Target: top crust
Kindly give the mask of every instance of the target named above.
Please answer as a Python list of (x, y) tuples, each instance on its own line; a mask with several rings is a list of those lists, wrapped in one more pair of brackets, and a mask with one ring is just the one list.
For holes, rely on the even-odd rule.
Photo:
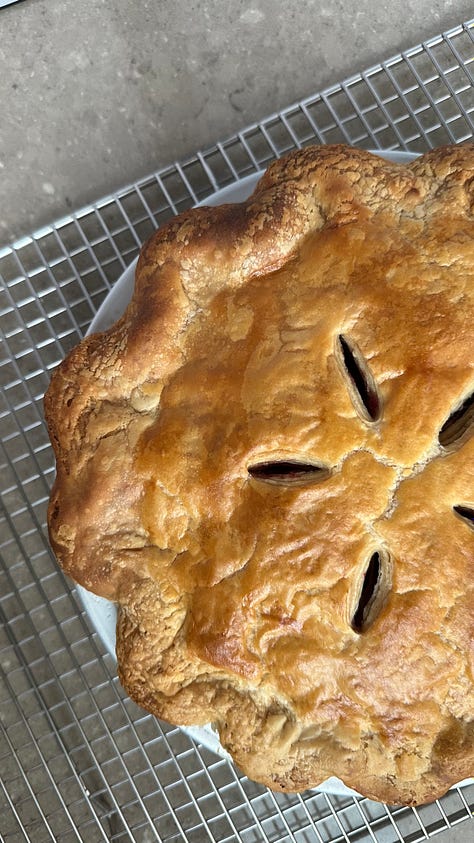
[[(58, 466), (48, 514), (51, 543), (63, 569), (84, 587), (118, 602), (117, 652), (121, 682), (140, 706), (180, 725), (215, 722), (223, 744), (249, 776), (275, 789), (302, 790), (334, 774), (361, 793), (386, 802), (412, 804), (431, 800), (474, 771), (473, 611), (474, 557), (474, 440), (472, 433), (474, 289), (474, 145), (438, 148), (407, 165), (391, 164), (365, 151), (339, 146), (305, 148), (272, 164), (246, 203), (187, 211), (155, 233), (141, 251), (133, 298), (123, 317), (109, 331), (86, 338), (56, 370), (45, 398), (45, 411)], [(308, 464), (321, 469), (297, 482), (248, 470), (278, 462)], [(376, 412), (367, 410), (369, 387)]]

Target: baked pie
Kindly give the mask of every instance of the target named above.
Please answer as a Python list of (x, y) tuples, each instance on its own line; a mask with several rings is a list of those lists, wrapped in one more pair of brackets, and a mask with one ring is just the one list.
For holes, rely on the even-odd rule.
[(159, 717), (180, 725), (214, 723), (223, 744), (247, 776), (274, 789), (300, 791), (335, 775), (364, 795), (386, 802), (412, 804), (433, 800), (474, 770), (474, 144), (435, 149), (407, 165), (393, 164), (365, 151), (343, 146), (308, 147), (273, 163), (246, 203), (188, 210), (156, 232), (141, 250), (131, 304), (111, 330), (85, 338), (55, 371), (45, 399), (46, 416), (58, 465), (48, 515), (51, 544), (63, 569), (81, 586), (118, 603), (117, 652), (120, 680), (134, 701)]

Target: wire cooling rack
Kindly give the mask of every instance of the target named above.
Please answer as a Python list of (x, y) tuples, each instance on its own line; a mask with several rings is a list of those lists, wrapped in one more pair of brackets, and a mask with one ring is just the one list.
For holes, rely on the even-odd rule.
[(474, 785), (454, 789), (434, 804), (416, 809), (393, 808), (362, 799), (335, 797), (313, 790), (300, 795), (274, 794), (244, 778), (231, 764), (194, 743), (178, 729), (167, 726), (137, 708), (124, 694), (115, 677), (115, 665), (91, 627), (74, 590), (59, 571), (51, 555), (45, 531), (45, 512), (54, 465), (42, 414), (42, 398), (52, 369), (84, 334), (102, 300), (153, 229), (174, 214), (267, 165), (273, 158), (307, 143), (345, 142), (364, 147), (418, 151), (474, 137), (474, 24), (473, 20), (284, 110), (180, 164), (168, 167), (0, 251), (2, 352), (1, 437), (0, 473), (3, 507), (1, 518), (0, 645), (0, 838), (5, 841), (142, 841), (216, 841), (319, 843), (416, 843), (465, 820), (473, 824)]

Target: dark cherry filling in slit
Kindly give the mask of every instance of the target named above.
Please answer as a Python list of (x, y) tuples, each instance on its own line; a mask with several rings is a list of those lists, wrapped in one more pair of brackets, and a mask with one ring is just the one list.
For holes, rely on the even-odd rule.
[(377, 595), (379, 585), (381, 576), (381, 560), (379, 552), (375, 552), (371, 557), (366, 571), (364, 577), (363, 583), (357, 607), (352, 619), (351, 625), (353, 630), (358, 633), (364, 632), (367, 627), (371, 608)]
[(289, 461), (272, 461), (258, 463), (249, 467), (248, 472), (250, 476), (258, 480), (277, 485), (302, 485), (326, 478), (330, 471), (325, 467), (314, 464), (287, 460)]
[(355, 348), (345, 336), (339, 335), (338, 339), (342, 360), (350, 382), (357, 393), (364, 409), (367, 420), (375, 422), (380, 419), (382, 412), (381, 403), (374, 379), (365, 360), (363, 360), (362, 355)]

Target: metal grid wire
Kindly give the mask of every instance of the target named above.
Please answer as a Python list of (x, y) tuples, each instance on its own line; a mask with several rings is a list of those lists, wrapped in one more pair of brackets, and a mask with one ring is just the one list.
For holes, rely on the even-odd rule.
[(45, 531), (45, 511), (54, 468), (42, 412), (42, 398), (52, 369), (84, 334), (105, 295), (157, 225), (219, 189), (263, 168), (281, 154), (309, 143), (347, 142), (361, 147), (418, 151), (474, 137), (474, 24), (473, 20), (284, 110), (180, 164), (175, 164), (0, 251), (2, 354), (0, 365), (2, 387), (0, 471), (3, 507), (1, 516), (0, 627), (0, 837), (6, 841), (155, 841), (217, 841), (325, 843), (416, 843), (469, 818), (473, 828), (474, 786), (455, 788), (434, 804), (416, 809), (393, 808), (364, 799), (340, 798), (312, 790), (300, 795), (274, 794), (246, 779), (231, 765), (136, 707), (123, 693), (116, 679), (114, 661), (106, 654), (75, 593), (52, 559)]

